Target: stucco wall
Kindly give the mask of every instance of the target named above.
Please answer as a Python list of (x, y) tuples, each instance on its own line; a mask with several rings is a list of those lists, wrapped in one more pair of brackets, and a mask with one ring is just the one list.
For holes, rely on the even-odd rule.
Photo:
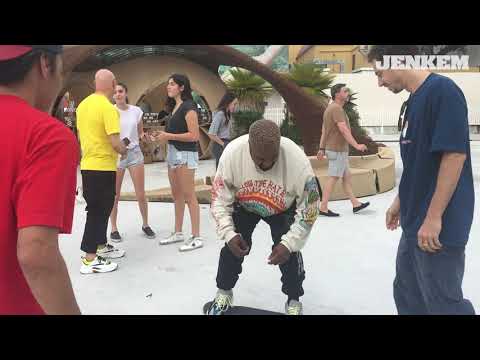
[[(108, 68), (115, 74), (117, 81), (125, 83), (128, 86), (130, 103), (135, 104), (142, 95), (165, 83), (170, 75), (177, 72), (187, 75), (190, 79), (193, 90), (204, 96), (212, 108), (215, 108), (226, 90), (225, 85), (217, 75), (197, 64), (181, 58), (168, 56), (151, 56), (136, 59), (113, 65)], [(66, 86), (78, 103), (90, 93), (93, 88), (94, 72), (89, 72), (85, 73), (75, 73), (71, 75), (67, 83), (73, 86)]]

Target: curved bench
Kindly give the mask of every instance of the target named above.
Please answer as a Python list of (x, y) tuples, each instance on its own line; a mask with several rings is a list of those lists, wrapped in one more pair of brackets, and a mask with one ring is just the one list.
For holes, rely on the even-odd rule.
[[(354, 194), (358, 197), (369, 196), (388, 191), (395, 187), (395, 154), (389, 147), (380, 147), (377, 154), (362, 156), (349, 156), (350, 169), (352, 174), (352, 187)], [(324, 187), (328, 178), (328, 159), (319, 160), (314, 156), (309, 157), (313, 169), (320, 183), (320, 188)], [(333, 193), (331, 195), (330, 200), (341, 200), (348, 199), (348, 196), (343, 192), (342, 179), (340, 179), (335, 186)]]
[[(395, 154), (389, 147), (380, 147), (378, 154), (363, 156), (349, 156), (350, 169), (352, 174), (352, 186), (354, 193), (357, 197), (369, 196), (388, 191), (395, 187)], [(200, 179), (195, 181), (195, 190), (200, 204), (210, 204), (211, 200), (211, 178), (208, 176), (206, 180)], [(328, 177), (328, 159), (319, 160), (313, 156), (309, 158), (315, 174), (320, 182), (320, 188), (324, 187)], [(172, 202), (173, 200), (170, 187), (166, 187), (146, 192), (147, 199), (152, 202)], [(343, 190), (342, 183), (341, 178), (337, 183), (329, 200), (341, 200), (348, 199)], [(134, 192), (120, 194), (120, 200), (132, 201), (136, 201), (136, 197)]]

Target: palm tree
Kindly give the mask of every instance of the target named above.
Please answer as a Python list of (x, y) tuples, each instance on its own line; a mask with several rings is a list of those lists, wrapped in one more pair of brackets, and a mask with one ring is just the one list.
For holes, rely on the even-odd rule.
[[(316, 98), (325, 108), (328, 104), (328, 100), (329, 98), (324, 90), (328, 90), (331, 86), (335, 76), (324, 71), (324, 69), (321, 65), (312, 63), (307, 63), (305, 64), (293, 64), (289, 73), (285, 75), (289, 80), (294, 82), (308, 94)], [(299, 145), (303, 145), (302, 137), (300, 131), (296, 126), (294, 117), (287, 109), (285, 112), (285, 118), (281, 128), (282, 136), (288, 137)], [(321, 122), (323, 119), (319, 119)]]
[(328, 97), (324, 91), (330, 88), (335, 76), (324, 71), (324, 67), (318, 64), (310, 63), (304, 64), (293, 64), (289, 74), (286, 75), (289, 79), (293, 81), (305, 91), (309, 94), (319, 98), (323, 102), (327, 102)]
[(226, 82), (226, 84), (229, 90), (236, 94), (239, 101), (238, 111), (255, 111), (259, 112), (263, 115), (265, 107), (265, 101), (271, 92), (272, 88), (263, 78), (249, 71), (238, 69), (231, 69), (230, 72), (232, 78)]
[(271, 85), (267, 83), (264, 79), (253, 73), (242, 69), (230, 69), (231, 78), (226, 81), (227, 88), (237, 96), (239, 103), (237, 110), (233, 117), (233, 126), (231, 136), (232, 139), (247, 133), (250, 126), (253, 122), (262, 118), (264, 113), (266, 100), (272, 90)]

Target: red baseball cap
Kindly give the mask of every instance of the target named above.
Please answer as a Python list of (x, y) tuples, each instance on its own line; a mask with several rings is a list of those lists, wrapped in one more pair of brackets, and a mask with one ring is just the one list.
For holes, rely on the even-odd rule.
[(6, 61), (14, 59), (24, 55), (31, 51), (35, 49), (42, 50), (54, 53), (59, 54), (63, 52), (63, 45), (0, 45), (0, 61)]

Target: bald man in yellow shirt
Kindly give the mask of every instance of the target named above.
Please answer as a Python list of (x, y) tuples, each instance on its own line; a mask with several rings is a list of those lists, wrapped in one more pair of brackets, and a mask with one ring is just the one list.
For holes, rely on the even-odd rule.
[(116, 173), (118, 158), (118, 154), (126, 154), (129, 139), (120, 140), (120, 119), (118, 111), (111, 102), (116, 84), (115, 76), (110, 70), (102, 69), (95, 74), (95, 92), (83, 100), (77, 108), (77, 126), (82, 152), (81, 167), (83, 194), (87, 204), (87, 218), (81, 246), (81, 250), (85, 252), (80, 270), (81, 274), (104, 273), (116, 270), (118, 265), (108, 260), (110, 258), (119, 258), (125, 256), (125, 251), (117, 248), (107, 242), (107, 235), (108, 219), (114, 204)]

